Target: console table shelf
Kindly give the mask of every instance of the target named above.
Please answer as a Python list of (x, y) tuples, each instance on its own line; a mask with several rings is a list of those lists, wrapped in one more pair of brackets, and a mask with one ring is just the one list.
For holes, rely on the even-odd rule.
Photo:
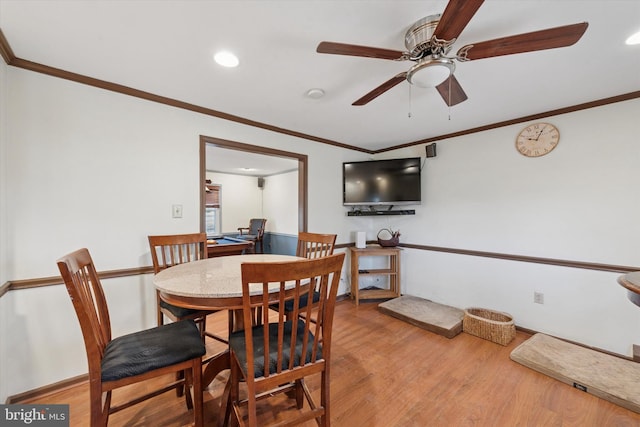
[[(384, 247), (377, 245), (370, 245), (365, 248), (360, 248), (350, 247), (351, 275), (351, 298), (355, 300), (356, 305), (359, 305), (359, 299), (386, 299), (395, 298), (400, 296), (400, 285), (401, 281), (400, 272), (400, 253), (401, 249), (396, 247)], [(389, 289), (371, 288), (366, 288), (360, 289), (360, 276), (373, 276), (375, 275), (385, 275), (389, 277)], [(388, 264), (388, 268), (364, 270), (360, 268), (360, 257), (383, 256), (389, 258)]]

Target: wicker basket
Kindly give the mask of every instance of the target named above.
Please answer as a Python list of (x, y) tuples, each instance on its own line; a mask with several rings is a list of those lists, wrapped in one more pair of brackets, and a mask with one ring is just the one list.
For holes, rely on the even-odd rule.
[(463, 331), (470, 334), (505, 346), (511, 342), (515, 336), (515, 324), (511, 315), (504, 313), (482, 308), (468, 308), (464, 310), (463, 327)]
[[(399, 239), (400, 233), (396, 231), (396, 232), (391, 231), (393, 230), (387, 229), (381, 229), (378, 233), (377, 237), (378, 243), (380, 246), (385, 247), (396, 247), (399, 243)], [(379, 235), (383, 232), (387, 232), (386, 234), (390, 235), (392, 237), (389, 239), (381, 239)]]

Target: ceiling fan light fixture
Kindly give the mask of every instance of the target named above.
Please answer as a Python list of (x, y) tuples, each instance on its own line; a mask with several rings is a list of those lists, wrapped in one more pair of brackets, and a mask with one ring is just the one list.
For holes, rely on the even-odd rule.
[(407, 74), (407, 81), (413, 85), (424, 88), (431, 88), (437, 86), (449, 78), (449, 76), (455, 71), (455, 63), (450, 58), (428, 58), (420, 61), (410, 68)]

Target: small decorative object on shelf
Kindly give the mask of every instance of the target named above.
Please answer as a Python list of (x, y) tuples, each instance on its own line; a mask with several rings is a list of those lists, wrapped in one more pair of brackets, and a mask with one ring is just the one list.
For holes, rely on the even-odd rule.
[(380, 246), (385, 247), (395, 247), (399, 244), (399, 240), (400, 232), (398, 231), (394, 231), (391, 229), (381, 229), (377, 235), (377, 239)]

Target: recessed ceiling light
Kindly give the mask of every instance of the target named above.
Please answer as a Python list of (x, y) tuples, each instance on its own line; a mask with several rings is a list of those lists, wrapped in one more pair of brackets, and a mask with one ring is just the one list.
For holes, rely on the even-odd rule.
[(226, 67), (236, 67), (239, 63), (239, 59), (233, 53), (226, 51), (220, 51), (214, 55), (214, 60), (220, 65)]
[(633, 45), (640, 44), (640, 30), (632, 35), (626, 40), (626, 44), (629, 45)]

